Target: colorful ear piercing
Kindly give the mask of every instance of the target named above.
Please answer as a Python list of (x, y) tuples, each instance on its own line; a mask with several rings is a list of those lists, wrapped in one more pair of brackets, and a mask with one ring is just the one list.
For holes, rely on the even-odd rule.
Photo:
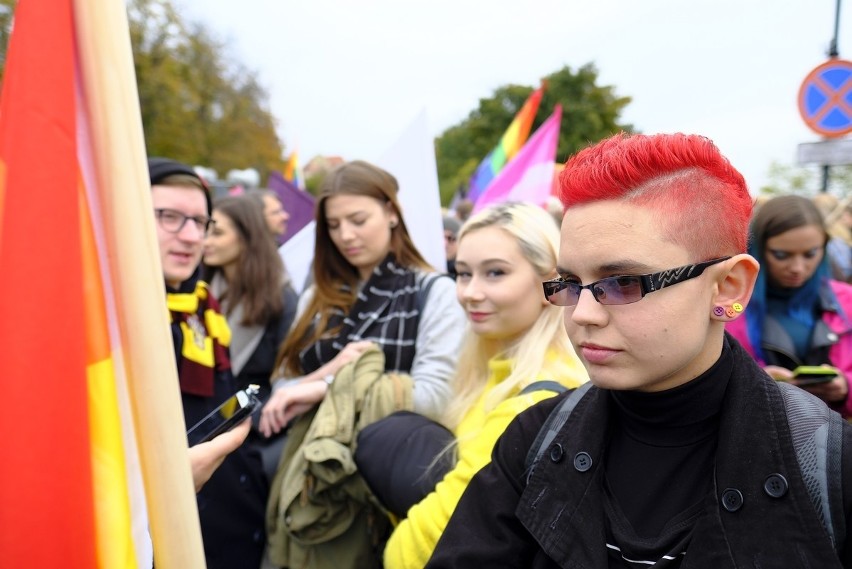
[(738, 302), (734, 302), (732, 306), (727, 308), (720, 306), (716, 306), (713, 310), (713, 314), (717, 317), (723, 317), (734, 318), (743, 312), (744, 308), (742, 304)]

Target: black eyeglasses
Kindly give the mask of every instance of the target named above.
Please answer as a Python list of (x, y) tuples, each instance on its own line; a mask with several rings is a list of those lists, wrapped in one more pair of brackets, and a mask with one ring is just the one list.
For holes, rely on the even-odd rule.
[(588, 289), (598, 303), (605, 305), (617, 305), (634, 303), (640, 300), (647, 294), (700, 276), (706, 268), (732, 258), (728, 256), (694, 264), (649, 274), (616, 276), (606, 278), (584, 285), (559, 278), (543, 282), (544, 296), (550, 303), (559, 306), (575, 306), (583, 289)]
[(192, 220), (199, 232), (206, 235), (216, 222), (213, 219), (206, 216), (188, 216), (176, 210), (164, 208), (158, 208), (154, 210), (158, 221), (161, 227), (165, 230), (172, 233), (179, 233), (185, 225), (187, 221)]

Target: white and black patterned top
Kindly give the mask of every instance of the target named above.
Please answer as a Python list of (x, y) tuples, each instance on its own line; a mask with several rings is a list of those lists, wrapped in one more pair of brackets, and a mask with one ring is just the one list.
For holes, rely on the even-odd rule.
[[(414, 379), (414, 405), (417, 412), (435, 418), (443, 411), (450, 395), (449, 380), (454, 374), (466, 320), (462, 309), (455, 298), (455, 285), (452, 280), (439, 274), (399, 266), (392, 257), (388, 257), (362, 286), (355, 303), (348, 314), (339, 313), (331, 316), (328, 328), (333, 329), (340, 325), (340, 332), (333, 337), (324, 338), (307, 347), (300, 355), (303, 373), (310, 373), (329, 361), (350, 342), (365, 340), (372, 341), (382, 347), (386, 358), (386, 370), (407, 373)], [(303, 311), (313, 294), (313, 287), (303, 293), (298, 312)]]

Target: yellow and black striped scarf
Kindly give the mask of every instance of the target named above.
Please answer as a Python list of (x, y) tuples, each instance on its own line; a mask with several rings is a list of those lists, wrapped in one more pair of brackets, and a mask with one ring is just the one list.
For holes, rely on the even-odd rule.
[(227, 349), (230, 343), (230, 330), (217, 302), (209, 293), (207, 283), (198, 280), (192, 292), (167, 292), (167, 299), (180, 384), (181, 392), (204, 397), (214, 396), (214, 375), (216, 371), (224, 371), (231, 368)]

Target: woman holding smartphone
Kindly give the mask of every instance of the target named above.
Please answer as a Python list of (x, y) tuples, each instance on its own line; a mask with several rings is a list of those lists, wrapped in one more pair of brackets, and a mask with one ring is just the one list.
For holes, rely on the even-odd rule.
[[(821, 214), (811, 200), (798, 196), (789, 195), (773, 198), (762, 206), (751, 221), (750, 252), (759, 262), (761, 267), (751, 300), (743, 318), (731, 320), (726, 328), (757, 360), (767, 373), (776, 379), (796, 384), (817, 396), (846, 417), (852, 416), (852, 402), (849, 397), (849, 383), (852, 373), (852, 286), (832, 279), (826, 249), (828, 237)], [(801, 366), (827, 366), (837, 374), (818, 377), (804, 377), (794, 371)]]

